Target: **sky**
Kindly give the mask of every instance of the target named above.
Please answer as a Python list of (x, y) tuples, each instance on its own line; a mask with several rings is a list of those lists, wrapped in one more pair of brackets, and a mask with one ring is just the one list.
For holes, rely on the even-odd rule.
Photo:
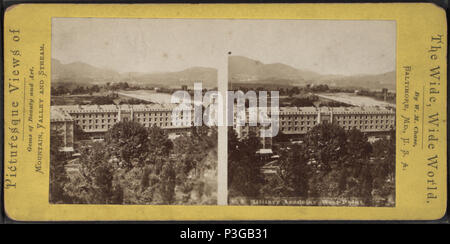
[(226, 20), (210, 19), (117, 19), (95, 18), (53, 18), (52, 23), (52, 57), (66, 63), (81, 61), (98, 67), (111, 69), (120, 72), (156, 72), (179, 71), (194, 66), (220, 68), (228, 54), (244, 56), (266, 63), (284, 63), (299, 69), (312, 71), (322, 74), (351, 75), (360, 74), (377, 74), (395, 70), (396, 38), (396, 22), (392, 21), (310, 20), (244, 20), (230, 19)]

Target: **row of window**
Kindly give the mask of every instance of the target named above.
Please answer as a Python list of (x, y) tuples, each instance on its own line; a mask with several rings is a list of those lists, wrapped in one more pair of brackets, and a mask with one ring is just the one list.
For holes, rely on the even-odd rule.
[[(82, 128), (84, 130), (101, 129), (109, 129), (113, 127), (113, 125), (109, 124), (110, 125), (106, 125), (102, 124), (104, 125), (83, 125)], [(172, 123), (144, 123), (143, 125), (146, 127), (154, 126), (155, 125), (161, 127), (166, 126), (164, 127), (171, 126), (172, 126)]]
[[(395, 117), (394, 115), (357, 115), (351, 116), (353, 115), (345, 116), (341, 116), (335, 115), (334, 114), (333, 119), (339, 120), (344, 119), (391, 119)], [(315, 116), (280, 116), (280, 119), (283, 120), (306, 120), (317, 119), (317, 115), (313, 115)]]
[[(78, 120), (77, 123), (81, 125), (83, 129), (109, 129), (119, 120), (115, 119), (97, 119), (93, 120)], [(145, 126), (149, 126), (156, 125), (161, 127), (162, 126), (171, 126), (174, 124), (167, 118), (155, 118), (153, 121), (150, 117), (149, 119), (145, 118), (141, 119), (137, 118), (138, 119), (134, 119), (134, 121), (141, 123)], [(177, 123), (176, 126), (182, 126), (180, 125), (186, 126), (188, 123), (185, 121), (180, 121), (180, 123)], [(124, 118), (125, 121), (128, 118)]]
[[(149, 123), (150, 122), (154, 121), (169, 121), (169, 118), (166, 117), (165, 119), (161, 118), (157, 119), (159, 118), (155, 118), (154, 119), (153, 121), (152, 118), (148, 118)], [(141, 122), (147, 122), (147, 118), (143, 118), (142, 120), (139, 118), (135, 119), (134, 120), (134, 121)]]
[(312, 128), (311, 126), (307, 126), (305, 127), (281, 127), (281, 131), (283, 132), (290, 131), (303, 131), (308, 130)]
[[(93, 120), (93, 119), (86, 120), (82, 119), (83, 120), (77, 120), (77, 123), (82, 124), (90, 124), (95, 123), (93, 124), (104, 123), (117, 123), (118, 120), (116, 119), (97, 119)], [(138, 118), (134, 120), (138, 122), (145, 122), (150, 121), (148, 122), (157, 121), (169, 121), (169, 118), (153, 118), (155, 119), (149, 118), (144, 118), (142, 119)]]
[[(338, 120), (341, 119), (369, 119), (367, 118), (374, 119), (383, 119), (392, 118), (396, 115), (350, 115), (346, 116), (338, 115), (334, 115), (333, 118)], [(82, 118), (114, 118), (118, 116), (118, 113), (75, 113), (71, 114), (75, 119)], [(312, 120), (317, 118), (317, 115), (292, 116), (286, 116), (280, 115), (281, 120)], [(139, 113), (135, 112), (135, 117), (146, 117), (165, 116), (169, 116), (172, 112), (155, 112)]]
[(282, 115), (280, 116), (281, 120), (306, 120), (304, 119), (309, 120), (313, 120), (317, 119), (317, 115), (305, 116), (284, 116)]
[(371, 121), (367, 120), (363, 121), (364, 120), (355, 121), (351, 121), (353, 120), (348, 121), (344, 120), (345, 121), (337, 121), (338, 124), (344, 124), (344, 125), (348, 123), (349, 124), (358, 124), (359, 121), (359, 124), (363, 124), (364, 121), (364, 124), (378, 124), (380, 122), (381, 124), (385, 123), (387, 124), (391, 122), (393, 125), (394, 121), (392, 120), (393, 121), (385, 120), (369, 120)]
[[(359, 120), (359, 124), (358, 121), (335, 121), (339, 124), (341, 125), (350, 124), (348, 125), (355, 124), (353, 125), (361, 124), (359, 125), (366, 124), (394, 124), (394, 120), (370, 120), (364, 120), (366, 121)], [(309, 124), (316, 125), (318, 121), (314, 120), (312, 121), (300, 121), (302, 122), (294, 121), (282, 121), (281, 124), (282, 126), (287, 125), (296, 125), (296, 126), (300, 124), (301, 125), (311, 125)], [(234, 120), (234, 124), (237, 124), (236, 120), (235, 122)]]
[[(353, 128), (361, 130), (365, 130), (382, 129), (390, 129), (393, 127), (389, 125), (373, 125), (367, 126), (367, 125), (365, 126), (343, 126), (342, 128), (346, 130), (349, 130)], [(306, 131), (312, 128), (312, 126), (307, 126), (303, 127), (281, 127), (281, 131), (283, 132), (294, 131)]]
[(96, 124), (101, 123), (115, 123), (119, 120), (115, 119), (104, 119), (98, 120), (100, 119), (91, 120), (91, 119), (89, 120), (77, 120), (77, 123), (80, 124), (92, 124), (92, 123)]
[[(83, 118), (114, 118), (118, 116), (118, 113), (75, 113), (71, 114), (71, 116), (76, 119)], [(151, 117), (160, 116), (168, 116), (172, 113), (170, 112), (154, 112), (150, 113), (135, 113), (135, 117), (148, 117), (153, 116)]]
[[(390, 124), (388, 123), (394, 124), (394, 121), (384, 120), (372, 120), (370, 121), (366, 120), (365, 119), (364, 124), (379, 124), (380, 121), (380, 124)], [(358, 121), (337, 121), (338, 124), (342, 124), (344, 125), (348, 123), (349, 125), (354, 124), (356, 125)], [(297, 121), (294, 122), (290, 121), (286, 122), (282, 121), (281, 125), (299, 125), (299, 122)], [(303, 125), (306, 123), (308, 125), (313, 124), (313, 125), (317, 124), (317, 121), (301, 121), (300, 124)], [(361, 119), (359, 122), (362, 126), (363, 122)]]
[(386, 119), (394, 117), (394, 115), (352, 115), (354, 116), (350, 115), (346, 116), (334, 115), (333, 118), (336, 119), (368, 119), (366, 118), (375, 119)]
[(168, 116), (172, 113), (170, 112), (150, 112), (148, 113), (135, 113), (133, 114), (137, 117), (142, 117), (159, 116)]
[(82, 114), (75, 113), (70, 115), (75, 119), (82, 118), (113, 118), (117, 117), (117, 113), (90, 113)]
[[(304, 122), (303, 120), (300, 124), (303, 125), (306, 123), (306, 125), (311, 125), (309, 124), (316, 125), (317, 123), (317, 121), (310, 121)], [(283, 122), (281, 123), (283, 126), (287, 124), (288, 125), (295, 124), (293, 125), (298, 125), (299, 123), (296, 121), (295, 123), (288, 121), (290, 122)]]

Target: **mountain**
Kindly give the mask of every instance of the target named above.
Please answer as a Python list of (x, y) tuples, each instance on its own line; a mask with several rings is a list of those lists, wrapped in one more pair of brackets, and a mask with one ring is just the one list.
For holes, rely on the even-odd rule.
[(284, 80), (284, 83), (290, 83), (294, 84), (299, 83), (305, 83), (320, 76), (319, 74), (310, 71), (300, 70), (288, 65), (280, 63), (266, 64), (259, 61), (240, 56), (230, 56), (228, 61), (229, 79), (233, 82), (240, 82), (242, 81), (250, 83), (267, 83), (271, 82), (275, 79)]
[(121, 75), (117, 72), (107, 69), (98, 68), (88, 64), (80, 62), (75, 62), (67, 64), (62, 64), (58, 59), (52, 59), (51, 67), (52, 71), (52, 83), (76, 83), (85, 85), (86, 84), (101, 83), (112, 82), (116, 82), (121, 80)]
[(200, 67), (193, 67), (181, 71), (175, 72), (151, 73), (128, 73), (123, 75), (127, 80), (131, 80), (133, 82), (141, 84), (147, 84), (170, 87), (179, 87), (180, 85), (184, 85), (193, 86), (194, 82), (202, 82), (202, 87), (217, 87), (217, 69), (212, 68)]
[(396, 90), (396, 71), (391, 71), (385, 73), (373, 75), (366, 75), (344, 76), (323, 76), (318, 79), (319, 83), (326, 83), (330, 85), (344, 87), (350, 87), (372, 89), (376, 89), (387, 88), (390, 90)]
[(94, 84), (103, 84), (109, 82), (127, 82), (131, 84), (135, 84), (155, 86), (174, 87), (179, 87), (183, 85), (193, 86), (193, 82), (200, 81), (203, 83), (203, 87), (217, 87), (217, 70), (213, 68), (199, 67), (192, 67), (181, 71), (173, 72), (147, 73), (132, 72), (126, 73), (119, 73), (115, 71), (96, 67), (82, 62), (78, 62), (63, 64), (58, 59), (52, 59), (52, 83), (67, 83), (83, 85)]
[(238, 83), (257, 84), (265, 84), (292, 85), (321, 84), (327, 84), (332, 86), (361, 88), (368, 89), (380, 89), (382, 86), (391, 90), (395, 90), (396, 82), (395, 71), (374, 75), (357, 75), (353, 76), (333, 75), (320, 74), (315, 72), (300, 69), (281, 63), (265, 64), (260, 61), (241, 56), (230, 56), (228, 62), (229, 78), (230, 82)]
[[(395, 71), (373, 75), (358, 75), (350, 76), (321, 74), (314, 72), (300, 69), (281, 63), (264, 64), (260, 61), (241, 56), (230, 56), (228, 62), (229, 80), (234, 83), (292, 85), (299, 86), (303, 86), (307, 84), (327, 84), (331, 86), (360, 88), (367, 89), (374, 89), (387, 88), (394, 91), (396, 87), (396, 75)], [(108, 82), (126, 82), (133, 84), (168, 87), (179, 87), (184, 84), (192, 87), (194, 82), (201, 81), (204, 88), (211, 87), (217, 87), (217, 69), (204, 67), (192, 67), (181, 71), (173, 72), (145, 73), (132, 72), (126, 73), (121, 73), (108, 69), (100, 68), (81, 62), (75, 62), (66, 64), (62, 64), (59, 60), (52, 59), (52, 83), (67, 83), (75, 85), (104, 84)]]

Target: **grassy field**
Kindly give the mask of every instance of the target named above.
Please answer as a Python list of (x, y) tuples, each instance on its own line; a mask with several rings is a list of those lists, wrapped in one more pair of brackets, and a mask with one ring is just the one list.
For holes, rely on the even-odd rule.
[(101, 96), (99, 95), (63, 95), (61, 96), (52, 96), (51, 99), (51, 105), (77, 105), (90, 104), (92, 100), (96, 99), (95, 98)]

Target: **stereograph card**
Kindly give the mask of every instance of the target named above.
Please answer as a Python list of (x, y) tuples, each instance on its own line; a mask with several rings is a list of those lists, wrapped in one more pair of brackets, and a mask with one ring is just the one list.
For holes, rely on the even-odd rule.
[(225, 220), (435, 220), (444, 216), (447, 204), (447, 62), (447, 29), (445, 11), (432, 3), (387, 4), (199, 4), (195, 5), (109, 4), (22, 4), (10, 6), (5, 12), (4, 45), (4, 201), (7, 217), (18, 221)]

